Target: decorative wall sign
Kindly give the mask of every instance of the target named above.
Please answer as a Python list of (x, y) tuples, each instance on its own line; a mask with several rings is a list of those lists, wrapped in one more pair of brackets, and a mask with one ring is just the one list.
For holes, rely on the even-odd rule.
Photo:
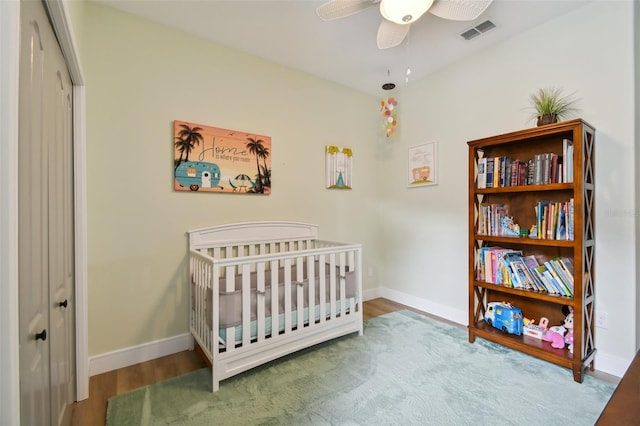
[(351, 189), (352, 181), (352, 162), (353, 154), (351, 149), (334, 146), (326, 146), (326, 187), (329, 189)]
[(213, 127), (176, 120), (174, 124), (174, 190), (182, 191), (215, 192), (249, 194), (269, 194), (271, 190), (271, 137), (243, 132)]
[(433, 185), (437, 184), (437, 161), (436, 142), (435, 141), (408, 148), (408, 186), (411, 187)]

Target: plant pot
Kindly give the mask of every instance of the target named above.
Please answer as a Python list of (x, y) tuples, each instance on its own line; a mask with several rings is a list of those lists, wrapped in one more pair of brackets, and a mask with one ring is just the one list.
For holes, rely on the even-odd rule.
[(558, 118), (556, 114), (544, 114), (546, 115), (538, 116), (537, 125), (538, 126), (546, 125), (558, 122)]

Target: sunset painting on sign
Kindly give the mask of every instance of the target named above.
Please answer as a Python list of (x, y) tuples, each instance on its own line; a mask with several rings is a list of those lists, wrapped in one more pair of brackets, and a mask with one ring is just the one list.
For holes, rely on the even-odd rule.
[(178, 191), (211, 192), (249, 194), (271, 194), (271, 137), (243, 132), (213, 127), (176, 120), (174, 124), (174, 189)]

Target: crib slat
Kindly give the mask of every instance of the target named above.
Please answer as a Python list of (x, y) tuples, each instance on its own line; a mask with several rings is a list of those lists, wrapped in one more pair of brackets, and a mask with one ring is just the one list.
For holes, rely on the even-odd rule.
[(308, 324), (311, 328), (315, 323), (315, 307), (315, 261), (314, 256), (307, 256), (307, 269), (308, 291), (308, 317), (309, 319)]
[(274, 260), (270, 262), (271, 264), (271, 331), (271, 336), (272, 338), (278, 335), (280, 327), (279, 314), (280, 313), (279, 306), (278, 265), (278, 260)]
[(246, 263), (242, 265), (242, 288), (241, 292), (242, 296), (242, 345), (245, 346), (249, 345), (251, 338), (251, 267), (252, 263)]
[(265, 317), (266, 313), (265, 310), (266, 300), (265, 277), (265, 262), (259, 262), (256, 267), (256, 271), (257, 283), (256, 288), (257, 296), (256, 294), (257, 306), (257, 339), (259, 343), (265, 340)]
[(297, 321), (297, 325), (298, 331), (304, 327), (304, 264), (304, 258), (298, 257), (296, 260), (296, 296), (297, 294), (296, 303)]
[(329, 257), (329, 275), (330, 297), (330, 316), (332, 320), (336, 317), (336, 273), (335, 275), (336, 267), (336, 258), (335, 253), (331, 253)]
[(286, 258), (284, 261), (284, 310), (285, 318), (284, 322), (285, 328), (285, 333), (289, 333), (292, 329), (291, 306), (291, 278), (292, 280), (291, 273), (292, 262), (291, 258)]
[[(225, 269), (225, 283), (226, 281), (225, 290), (227, 292), (231, 292), (235, 290), (235, 266), (227, 266)], [(226, 330), (226, 350), (231, 351), (235, 350), (236, 341), (235, 340), (235, 327), (228, 327)], [(216, 309), (214, 317), (218, 317), (219, 319), (220, 310)], [(216, 305), (217, 308), (220, 305)], [(226, 253), (229, 254), (229, 252)]]
[(326, 279), (326, 258), (324, 254), (319, 255), (319, 268), (318, 272), (319, 282), (319, 293), (320, 315), (320, 323), (325, 323), (327, 314), (326, 311), (326, 290), (327, 286)]
[[(348, 271), (351, 273), (355, 272), (359, 274), (359, 270), (356, 270), (356, 251), (350, 250), (347, 254), (347, 259)], [(356, 307), (356, 301), (361, 299), (357, 289), (356, 291), (355, 297), (350, 298), (349, 315), (356, 315), (355, 309)]]
[[(216, 265), (211, 265), (211, 278), (210, 285), (212, 297), (211, 298), (212, 327), (209, 333), (209, 343), (206, 347), (211, 347), (212, 365), (215, 365), (215, 360), (218, 355), (220, 349), (219, 334), (219, 320), (218, 316), (220, 299), (219, 298), (219, 287), (221, 278), (220, 267)], [(215, 392), (218, 388), (220, 379), (220, 374), (216, 368), (212, 368), (212, 385)], [(205, 300), (207, 292), (207, 288), (203, 288), (202, 300)]]
[[(199, 262), (198, 279), (198, 295), (197, 308), (202, 318), (206, 318), (206, 311), (208, 310), (207, 301), (207, 289), (211, 286), (209, 273), (209, 269), (203, 260)], [(204, 338), (204, 343), (208, 349), (212, 340), (211, 331), (204, 320), (199, 327), (199, 335)], [(213, 307), (213, 301), (211, 301), (211, 307)]]
[(339, 270), (339, 277), (340, 299), (340, 316), (345, 316), (346, 304), (345, 296), (346, 294), (346, 273), (345, 268), (346, 258), (346, 254), (344, 251), (339, 254), (340, 261)]

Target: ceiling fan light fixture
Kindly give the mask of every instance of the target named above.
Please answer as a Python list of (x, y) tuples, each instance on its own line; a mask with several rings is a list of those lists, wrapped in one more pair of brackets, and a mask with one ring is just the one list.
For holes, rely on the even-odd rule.
[(421, 17), (432, 5), (434, 0), (381, 0), (380, 5), (380, 12), (384, 18), (392, 22), (403, 25), (412, 23)]

